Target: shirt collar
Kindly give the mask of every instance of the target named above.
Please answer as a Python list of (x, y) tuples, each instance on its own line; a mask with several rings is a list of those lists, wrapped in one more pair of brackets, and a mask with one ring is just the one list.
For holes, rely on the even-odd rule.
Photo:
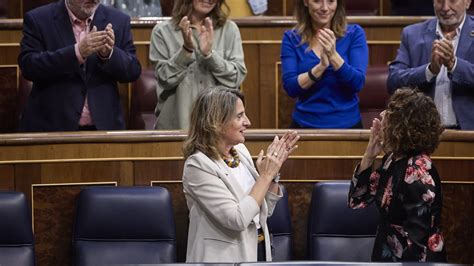
[(67, 0), (65, 0), (65, 4), (69, 15), (70, 20), (72, 25), (74, 25), (76, 21), (85, 22), (87, 27), (88, 26), (89, 26), (94, 17), (95, 13), (95, 11), (98, 9), (96, 8), (90, 17), (85, 20), (85, 21), (78, 18), (77, 18), (71, 10), (69, 6), (69, 1)]
[[(466, 11), (464, 14), (464, 16), (462, 21), (456, 29), (456, 34), (455, 38), (458, 38), (460, 35), (461, 31), (466, 19), (467, 15)], [(442, 32), (439, 20), (437, 20), (436, 29), (436, 35), (441, 38), (444, 38), (443, 32)]]

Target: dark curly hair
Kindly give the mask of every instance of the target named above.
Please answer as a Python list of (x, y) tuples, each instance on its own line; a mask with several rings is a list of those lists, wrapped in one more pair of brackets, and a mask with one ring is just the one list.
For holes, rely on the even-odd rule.
[(393, 152), (395, 155), (400, 156), (418, 153), (426, 153), (430, 154), (434, 152), (438, 145), (440, 140), (440, 136), (444, 129), (442, 126), (440, 117), (436, 107), (432, 99), (416, 89), (408, 88), (399, 88), (391, 97), (384, 115), (383, 129), (384, 149)]

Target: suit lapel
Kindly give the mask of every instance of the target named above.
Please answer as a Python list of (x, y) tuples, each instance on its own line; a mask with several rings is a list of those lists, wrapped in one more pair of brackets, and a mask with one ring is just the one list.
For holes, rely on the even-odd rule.
[(466, 16), (465, 22), (461, 31), (460, 37), (456, 53), (456, 56), (462, 58), (467, 58), (468, 56), (467, 54), (472, 44), (473, 39), (474, 41), (474, 36), (471, 35), (471, 31), (472, 33), (474, 29), (474, 26), (470, 16), (466, 14), (467, 18)]
[(55, 5), (54, 14), (54, 18), (56, 30), (58, 31), (58, 35), (60, 36), (64, 46), (74, 45), (76, 43), (75, 38), (69, 16), (64, 1), (61, 1)]
[[(71, 21), (65, 4), (65, 0), (57, 3), (54, 10), (54, 16), (55, 26), (59, 36), (63, 43), (63, 46), (68, 46), (75, 45), (76, 41), (72, 27)], [(80, 75), (83, 80), (85, 79), (85, 74), (78, 64), (76, 72)]]
[[(104, 10), (104, 5), (103, 7), (101, 3), (95, 12), (93, 19), (91, 23), (90, 28), (91, 30), (95, 25), (97, 29), (99, 31), (104, 30), (107, 24), (107, 21), (106, 16)], [(95, 72), (95, 69), (98, 64), (97, 65), (97, 60), (99, 60), (96, 54), (91, 55), (93, 56), (88, 57), (86, 64), (86, 80), (90, 79), (91, 74)]]
[(432, 19), (428, 24), (424, 31), (423, 35), (425, 46), (427, 58), (423, 58), (423, 62), (429, 62), (432, 48), (434, 40), (437, 38), (436, 33), (436, 31), (437, 19)]

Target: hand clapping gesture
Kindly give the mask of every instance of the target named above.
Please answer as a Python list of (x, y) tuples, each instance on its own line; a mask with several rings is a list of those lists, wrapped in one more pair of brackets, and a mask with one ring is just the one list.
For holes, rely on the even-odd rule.
[(181, 20), (179, 24), (179, 27), (181, 31), (183, 39), (183, 46), (189, 50), (194, 50), (195, 46), (192, 37), (191, 23), (188, 17), (186, 16), (184, 16)]
[(256, 161), (256, 165), (261, 177), (265, 178), (269, 178), (271, 180), (277, 175), (282, 165), (287, 159), (289, 155), (299, 147), (296, 144), (299, 139), (299, 136), (296, 131), (289, 131), (284, 134), (280, 139), (276, 135), (273, 141), (268, 147), (266, 152), (266, 156), (264, 158), (264, 152), (265, 151), (261, 150)]
[[(97, 27), (95, 25), (90, 32), (86, 34), (85, 32), (81, 34), (81, 39), (78, 45), (80, 54), (84, 58), (86, 58), (94, 53), (95, 53), (101, 49), (105, 43), (106, 42), (107, 34), (105, 31), (97, 31)], [(83, 38), (82, 34), (84, 34)]]
[(114, 46), (115, 42), (115, 37), (113, 27), (111, 23), (108, 23), (104, 31), (106, 32), (105, 42), (99, 50), (98, 52), (101, 57), (104, 58), (108, 58), (110, 55)]
[(101, 57), (107, 58), (109, 57), (114, 45), (115, 39), (114, 30), (113, 32), (112, 24), (109, 23), (103, 31), (97, 31), (97, 27), (93, 26), (92, 30), (88, 33), (83, 36), (80, 41), (78, 45), (80, 54), (84, 58), (86, 58), (94, 53), (98, 53)]
[[(370, 135), (368, 144), (359, 168), (359, 173), (368, 168), (372, 166), (373, 161), (375, 160), (378, 155), (380, 155), (383, 150), (382, 139), (382, 134), (383, 134), (381, 121), (377, 118), (373, 118), (372, 125), (370, 129)], [(382, 112), (380, 116), (384, 116), (384, 112)]]
[(331, 30), (327, 28), (323, 28), (319, 30), (318, 40), (319, 42), (323, 47), (323, 52), (328, 56), (326, 57), (331, 58), (336, 52), (337, 54), (336, 47), (336, 38), (332, 30)]
[(327, 28), (321, 28), (318, 32), (318, 42), (323, 46), (323, 52), (321, 53), (326, 55), (329, 62), (334, 68), (336, 70), (340, 68), (344, 62), (344, 61), (337, 51), (336, 48), (336, 37), (333, 31)]
[(369, 158), (374, 159), (382, 152), (382, 134), (383, 134), (381, 126), (381, 122), (378, 118), (374, 118), (373, 122), (372, 120), (372, 125), (370, 129), (370, 136), (368, 145), (366, 149), (365, 156), (366, 154)]
[(214, 33), (212, 21), (208, 16), (204, 20), (203, 24), (201, 27), (199, 36), (200, 48), (201, 53), (205, 56), (207, 56), (211, 53), (213, 44), (213, 37)]
[(450, 72), (454, 66), (455, 62), (454, 45), (453, 47), (452, 40), (455, 36), (455, 32), (450, 34), (446, 34), (446, 39), (436, 40), (433, 43), (431, 57), (430, 65), (429, 67), (431, 72), (436, 75), (440, 72), (441, 65), (444, 65)]

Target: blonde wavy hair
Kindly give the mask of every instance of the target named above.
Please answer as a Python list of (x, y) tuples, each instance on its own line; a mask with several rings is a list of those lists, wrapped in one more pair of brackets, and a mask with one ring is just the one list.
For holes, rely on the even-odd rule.
[(193, 106), (191, 114), (188, 135), (184, 142), (183, 153), (186, 159), (198, 150), (213, 159), (220, 159), (221, 155), (217, 148), (218, 142), (221, 137), (223, 126), (233, 118), (235, 112), (238, 99), (245, 103), (243, 94), (239, 90), (226, 88), (221, 86), (203, 90), (198, 96)]

